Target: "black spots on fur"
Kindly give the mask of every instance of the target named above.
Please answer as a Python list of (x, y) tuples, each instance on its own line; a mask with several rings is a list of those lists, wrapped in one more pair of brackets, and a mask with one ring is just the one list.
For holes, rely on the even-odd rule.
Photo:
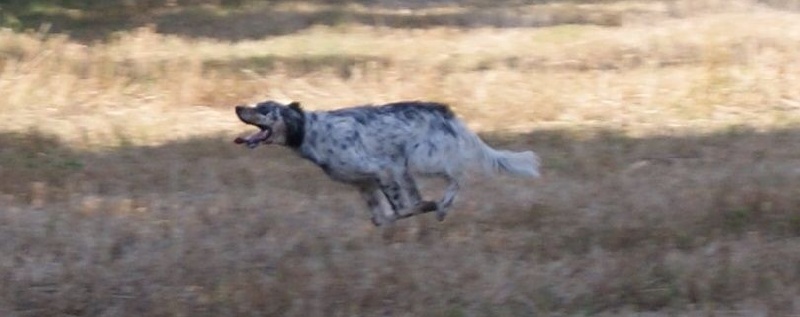
[[(346, 151), (349, 147), (348, 144), (350, 143), (349, 141), (345, 142), (341, 142), (338, 140), (334, 139), (331, 143), (329, 149), (329, 151), (333, 151), (333, 148), (336, 148), (342, 151)], [(330, 154), (334, 154), (332, 153), (327, 153)]]
[[(412, 153), (417, 153), (422, 154), (422, 152), (416, 152), (419, 151), (421, 147), (424, 150), (426, 146), (428, 149), (428, 156), (430, 156), (433, 154), (433, 150), (431, 148), (430, 142), (424, 142), (428, 144), (416, 143), (414, 146), (412, 150), (411, 149)], [(392, 161), (393, 161), (397, 162), (394, 157), (392, 157)], [(396, 159), (405, 158), (403, 157), (399, 157)], [(415, 155), (417, 154), (413, 154), (411, 155)]]
[(435, 130), (440, 130), (453, 137), (457, 137), (457, 134), (453, 126), (449, 120), (436, 120), (431, 122), (432, 128)]
[(357, 123), (362, 125), (366, 125), (370, 122), (375, 120), (376, 118), (375, 114), (371, 111), (351, 111), (353, 112), (348, 112)]
[[(269, 100), (258, 103), (255, 107), (256, 111), (263, 115), (268, 115), (276, 116), (280, 114), (276, 113), (281, 111), (281, 109), (285, 109), (292, 106), (291, 105), (287, 106), (275, 101)], [(297, 105), (299, 106), (299, 102)], [(302, 113), (302, 109), (300, 112)]]
[(358, 130), (354, 130), (353, 133), (345, 138), (346, 141), (351, 144), (356, 144), (361, 138), (360, 132)]
[(341, 117), (346, 117), (351, 118), (357, 123), (362, 125), (366, 125), (373, 121), (377, 120), (377, 116), (376, 112), (379, 111), (380, 107), (362, 106), (357, 107), (349, 108), (330, 111), (328, 114), (332, 116)]
[(412, 120), (419, 114), (427, 113), (439, 116), (445, 119), (451, 119), (455, 117), (455, 115), (447, 105), (441, 103), (412, 101), (413, 102), (402, 102), (392, 103), (384, 105), (387, 112), (394, 113), (406, 119)]
[(422, 114), (426, 109), (420, 105), (415, 103), (395, 103), (391, 104), (387, 104), (382, 108), (388, 113), (394, 114), (398, 117), (408, 120), (412, 120), (416, 117)]
[(433, 152), (437, 150), (436, 144), (432, 142), (428, 142), (428, 155), (429, 157), (433, 157)]
[(259, 113), (266, 116), (267, 115), (268, 115), (273, 111), (275, 107), (273, 105), (266, 103), (261, 103), (256, 106), (255, 110)]
[(411, 121), (418, 117), (418, 113), (417, 113), (413, 111), (408, 111), (408, 110), (406, 111), (402, 111), (401, 113), (403, 117), (407, 120)]
[(400, 210), (404, 209), (403, 203), (401, 199), (400, 193), (401, 189), (399, 185), (395, 183), (390, 184), (381, 185), (381, 189), (395, 213)]
[(452, 111), (447, 105), (438, 103), (429, 103), (428, 106), (433, 112), (436, 112), (444, 118), (447, 119), (452, 119), (456, 116), (455, 115)]
[(347, 151), (350, 147), (355, 145), (358, 139), (357, 138), (358, 133), (356, 130), (355, 132), (342, 138), (335, 138), (331, 141), (330, 145), (332, 148), (336, 148), (342, 151)]

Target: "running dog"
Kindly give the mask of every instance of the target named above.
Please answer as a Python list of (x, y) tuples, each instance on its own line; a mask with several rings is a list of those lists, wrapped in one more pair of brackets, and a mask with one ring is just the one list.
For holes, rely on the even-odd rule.
[[(361, 106), (330, 111), (306, 111), (296, 102), (285, 104), (273, 101), (264, 101), (253, 106), (237, 105), (234, 110), (241, 121), (259, 128), (258, 132), (235, 139), (235, 143), (254, 148), (262, 144), (277, 144), (286, 146), (317, 165), (332, 179), (355, 186), (365, 200), (372, 214), (372, 222), (377, 226), (388, 224), (398, 219), (435, 211), (438, 221), (444, 220), (459, 190), (461, 180), (468, 169), (477, 168), (489, 172), (504, 172), (513, 175), (535, 178), (539, 176), (539, 159), (533, 151), (515, 152), (493, 149), (467, 128), (445, 104), (415, 101), (391, 103), (380, 106)], [(444, 178), (448, 183), (445, 194), (438, 202), (422, 200), (414, 176), (432, 176)], [(387, 210), (384, 198), (392, 209)]]

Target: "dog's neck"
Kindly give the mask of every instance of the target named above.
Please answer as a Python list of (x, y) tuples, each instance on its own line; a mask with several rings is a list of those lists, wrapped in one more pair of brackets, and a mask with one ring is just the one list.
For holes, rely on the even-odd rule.
[(302, 145), (304, 141), (306, 129), (306, 115), (303, 110), (299, 108), (289, 108), (285, 109), (286, 113), (283, 115), (286, 126), (286, 137), (285, 146), (294, 149), (299, 149)]
[(303, 139), (299, 147), (293, 148), (300, 156), (313, 162), (316, 164), (320, 164), (320, 157), (317, 152), (318, 139), (320, 135), (319, 126), (319, 117), (324, 111), (319, 112), (311, 111), (304, 111), (304, 131)]

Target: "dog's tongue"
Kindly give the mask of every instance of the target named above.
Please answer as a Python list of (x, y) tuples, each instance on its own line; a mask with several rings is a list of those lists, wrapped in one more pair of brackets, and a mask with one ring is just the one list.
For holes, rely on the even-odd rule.
[(251, 135), (247, 138), (252, 142), (258, 142), (265, 141), (270, 135), (270, 131), (266, 130), (262, 130)]
[(240, 144), (246, 143), (248, 147), (252, 148), (256, 146), (261, 142), (266, 140), (269, 136), (269, 131), (263, 130), (244, 137), (237, 137), (233, 143)]

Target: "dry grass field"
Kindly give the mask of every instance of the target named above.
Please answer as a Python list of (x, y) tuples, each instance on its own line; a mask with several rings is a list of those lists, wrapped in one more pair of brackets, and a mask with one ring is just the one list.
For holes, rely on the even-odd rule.
[[(39, 15), (0, 36), (0, 316), (719, 316), (800, 316), (800, 15), (797, 0), (556, 1), (532, 4), (450, 1), (397, 5), (392, 0), (360, 5), (288, 2), (271, 6), (252, 4), (242, 8), (176, 7), (121, 16), (99, 17), (81, 11), (40, 8)], [(543, 158), (544, 178), (534, 181), (473, 176), (445, 223), (424, 215), (384, 228), (372, 227), (366, 208), (352, 189), (328, 180), (318, 168), (281, 148), (244, 149), (231, 143), (235, 136), (251, 131), (234, 118), (233, 105), (266, 99), (299, 100), (309, 109), (327, 109), (351, 105), (413, 99), (445, 101), (493, 146), (514, 150), (533, 149)], [(425, 195), (440, 195), (441, 184), (433, 182), (424, 185)]]

